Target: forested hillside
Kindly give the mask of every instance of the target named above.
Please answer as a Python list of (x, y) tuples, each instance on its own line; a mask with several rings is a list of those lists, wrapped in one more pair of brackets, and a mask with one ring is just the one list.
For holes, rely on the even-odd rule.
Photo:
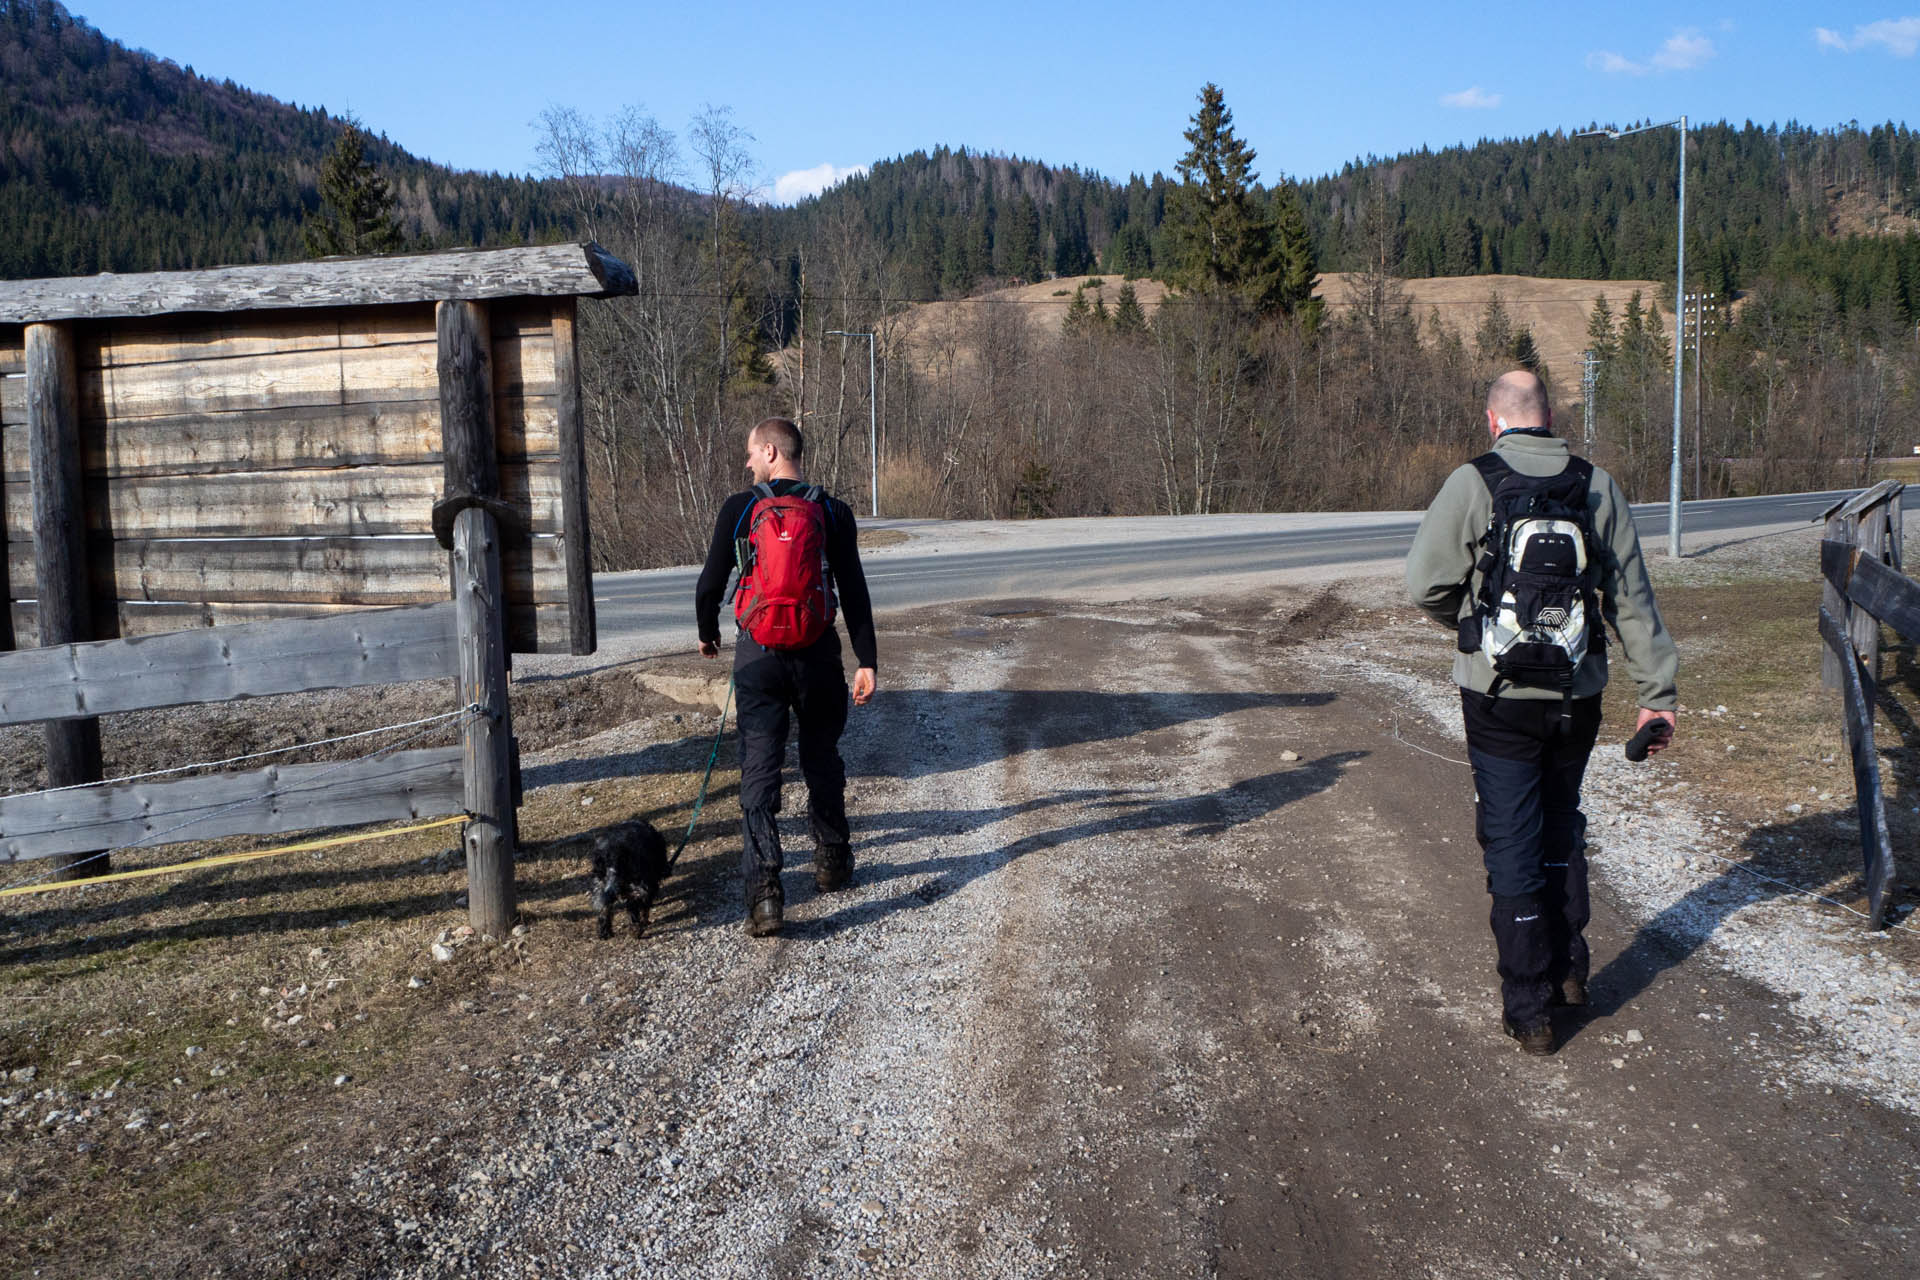
[[(301, 220), (318, 202), (316, 180), (321, 159), (345, 124), (322, 110), (294, 107), (231, 83), (209, 80), (173, 63), (115, 42), (50, 0), (0, 0), (0, 278), (166, 269), (302, 257)], [(415, 159), (400, 147), (376, 136), (368, 156), (391, 177), (403, 231), (423, 248), (517, 241), (557, 234), (552, 203), (537, 182), (453, 171)]]
[[(1383, 206), (1389, 223), (1394, 271), (1408, 277), (1501, 274), (1600, 279), (1658, 279), (1671, 273), (1675, 252), (1677, 188), (1672, 130), (1612, 140), (1543, 135), (1351, 163), (1339, 174), (1302, 183), (1297, 189), (1322, 268), (1355, 271), (1373, 263), (1380, 245), (1368, 210)], [(1704, 287), (1722, 295), (1762, 276), (1791, 275), (1831, 283), (1843, 308), (1866, 304), (1882, 293), (1910, 315), (1920, 311), (1920, 255), (1911, 241), (1920, 224), (1920, 133), (1901, 124), (1822, 129), (1712, 124), (1691, 131), (1688, 186), (1689, 248)], [(1076, 274), (1095, 268), (1142, 277), (1160, 273), (1168, 258), (1162, 227), (1171, 180), (1160, 174), (1119, 183), (1077, 170), (941, 148), (887, 160), (787, 216), (804, 231), (849, 216), (884, 249), (907, 297), (959, 296), (986, 280)]]
[[(1676, 192), (1673, 130), (1608, 141), (1550, 134), (1356, 162), (1333, 176), (1285, 182), (1286, 159), (1238, 136), (1220, 90), (1205, 85), (1192, 118), (1165, 122), (1166, 173), (1119, 182), (1083, 170), (944, 146), (875, 163), (868, 173), (789, 209), (757, 202), (750, 121), (711, 107), (683, 128), (631, 111), (598, 121), (558, 106), (537, 125), (538, 178), (451, 172), (377, 135), (364, 141), (324, 110), (296, 107), (116, 43), (51, 0), (0, 0), (0, 277), (243, 264), (394, 242), (411, 249), (591, 236), (635, 267), (638, 295), (582, 309), (582, 377), (601, 568), (682, 562), (700, 555), (715, 504), (736, 482), (739, 426), (773, 412), (802, 422), (818, 479), (842, 489), (878, 473), (887, 514), (986, 517), (1416, 506), (1468, 451), (1487, 379), (1517, 363), (1547, 370), (1535, 337), (1491, 288), (1472, 322), (1410, 297), (1405, 277), (1493, 275), (1663, 282), (1593, 306), (1583, 344), (1600, 355), (1591, 449), (1638, 497), (1664, 492), (1669, 447)], [(1689, 494), (1851, 483), (1920, 440), (1920, 135), (1899, 123), (1835, 128), (1705, 125), (1690, 134), (1688, 283), (1718, 296), (1699, 349), (1700, 411), (1689, 411)], [(342, 197), (368, 214), (368, 240), (302, 232), (335, 222)], [(1567, 417), (1582, 403), (1565, 378), (1553, 392)], [(1063, 310), (1059, 324), (1030, 324), (1033, 302)], [(921, 302), (966, 297), (968, 305), (912, 314)], [(1352, 273), (1316, 297), (1317, 271)], [(1155, 279), (1151, 313), (1129, 281)], [(878, 423), (878, 459), (867, 446), (869, 413)]]

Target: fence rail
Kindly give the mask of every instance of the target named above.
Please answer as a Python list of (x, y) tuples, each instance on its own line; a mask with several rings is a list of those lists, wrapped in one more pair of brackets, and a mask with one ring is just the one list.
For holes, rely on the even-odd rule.
[(407, 751), (353, 762), (279, 765), (249, 771), (217, 773), (170, 782), (106, 783), (74, 789), (0, 798), (0, 864), (139, 844), (153, 839), (208, 840), (229, 836), (277, 834), (327, 827), (450, 815), (463, 812), (464, 786), (460, 745)]
[(1826, 531), (1820, 549), (1825, 586), (1817, 622), (1826, 644), (1822, 667), (1823, 684), (1842, 693), (1845, 735), (1855, 782), (1870, 927), (1882, 928), (1894, 881), (1894, 862), (1874, 738), (1874, 710), (1877, 702), (1882, 623), (1893, 627), (1904, 639), (1920, 644), (1920, 585), (1902, 573), (1902, 483), (1884, 481), (1825, 511)]

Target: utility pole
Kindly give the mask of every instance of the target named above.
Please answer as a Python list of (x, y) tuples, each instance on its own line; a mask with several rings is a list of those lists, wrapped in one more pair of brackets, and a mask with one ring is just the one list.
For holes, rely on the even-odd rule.
[(1693, 408), (1694, 498), (1703, 498), (1702, 390), (1703, 339), (1708, 325), (1712, 322), (1707, 304), (1715, 300), (1717, 295), (1703, 291), (1697, 291), (1685, 296), (1690, 310), (1689, 322), (1683, 331), (1689, 343), (1693, 365)]
[(1602, 363), (1591, 348), (1582, 353), (1583, 428), (1584, 432), (1583, 454), (1591, 456), (1595, 440), (1594, 427), (1598, 366)]
[(1673, 420), (1670, 464), (1668, 554), (1677, 560), (1681, 555), (1681, 521), (1683, 366), (1682, 318), (1684, 314), (1685, 280), (1686, 147), (1688, 132), (1688, 117), (1683, 115), (1674, 120), (1623, 130), (1607, 129), (1576, 133), (1575, 137), (1603, 136), (1613, 139), (1676, 125), (1679, 130), (1678, 165), (1678, 217), (1675, 305), (1676, 328), (1673, 355)]
[(875, 334), (871, 332), (827, 331), (827, 336), (841, 336), (845, 338), (865, 338), (869, 346), (869, 375), (871, 490), (871, 515), (875, 518), (879, 516), (878, 499), (877, 406), (877, 384), (875, 354)]

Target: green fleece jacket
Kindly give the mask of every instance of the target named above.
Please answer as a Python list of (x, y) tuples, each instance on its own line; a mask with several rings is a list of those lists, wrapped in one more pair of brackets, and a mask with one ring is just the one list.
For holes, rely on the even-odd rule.
[[(1675, 710), (1678, 654), (1658, 611), (1626, 496), (1611, 476), (1596, 466), (1588, 493), (1596, 539), (1596, 585), (1602, 615), (1619, 637), (1641, 706), (1653, 710)], [(1462, 465), (1451, 474), (1423, 518), (1406, 562), (1406, 584), (1413, 602), (1450, 631), (1470, 609), (1480, 581), (1474, 570), (1480, 553), (1479, 542), (1491, 519), (1491, 498), (1486, 484), (1474, 466)], [(1509, 433), (1497, 440), (1493, 450), (1516, 471), (1529, 476), (1550, 476), (1563, 471), (1572, 454), (1560, 438)], [(1594, 644), (1576, 674), (1572, 693), (1579, 698), (1599, 693), (1608, 681), (1606, 648)], [(1456, 654), (1453, 678), (1464, 688), (1485, 692), (1493, 685), (1494, 671), (1485, 654)], [(1503, 685), (1499, 697), (1559, 699), (1556, 690)]]

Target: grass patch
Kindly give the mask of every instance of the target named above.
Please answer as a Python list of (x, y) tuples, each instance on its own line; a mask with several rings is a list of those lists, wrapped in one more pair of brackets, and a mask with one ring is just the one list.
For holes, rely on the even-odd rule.
[[(1866, 910), (1863, 863), (1850, 759), (1844, 742), (1840, 695), (1820, 686), (1822, 643), (1816, 625), (1821, 583), (1812, 575), (1658, 587), (1661, 608), (1681, 652), (1679, 737), (1659, 765), (1664, 777), (1686, 784), (1692, 807), (1721, 817), (1728, 844), (1712, 852), (1742, 861), (1770, 875)], [(1895, 902), (1912, 902), (1920, 893), (1920, 867), (1908, 852), (1920, 837), (1920, 664), (1911, 645), (1885, 630), (1875, 738), (1896, 868)], [(1616, 651), (1614, 677), (1606, 696), (1608, 723), (1630, 727), (1636, 710), (1632, 684)], [(1888, 950), (1920, 961), (1920, 937), (1895, 930)]]
[(860, 529), (857, 536), (857, 542), (860, 549), (865, 550), (897, 545), (909, 541), (909, 536), (905, 531), (887, 528)]

